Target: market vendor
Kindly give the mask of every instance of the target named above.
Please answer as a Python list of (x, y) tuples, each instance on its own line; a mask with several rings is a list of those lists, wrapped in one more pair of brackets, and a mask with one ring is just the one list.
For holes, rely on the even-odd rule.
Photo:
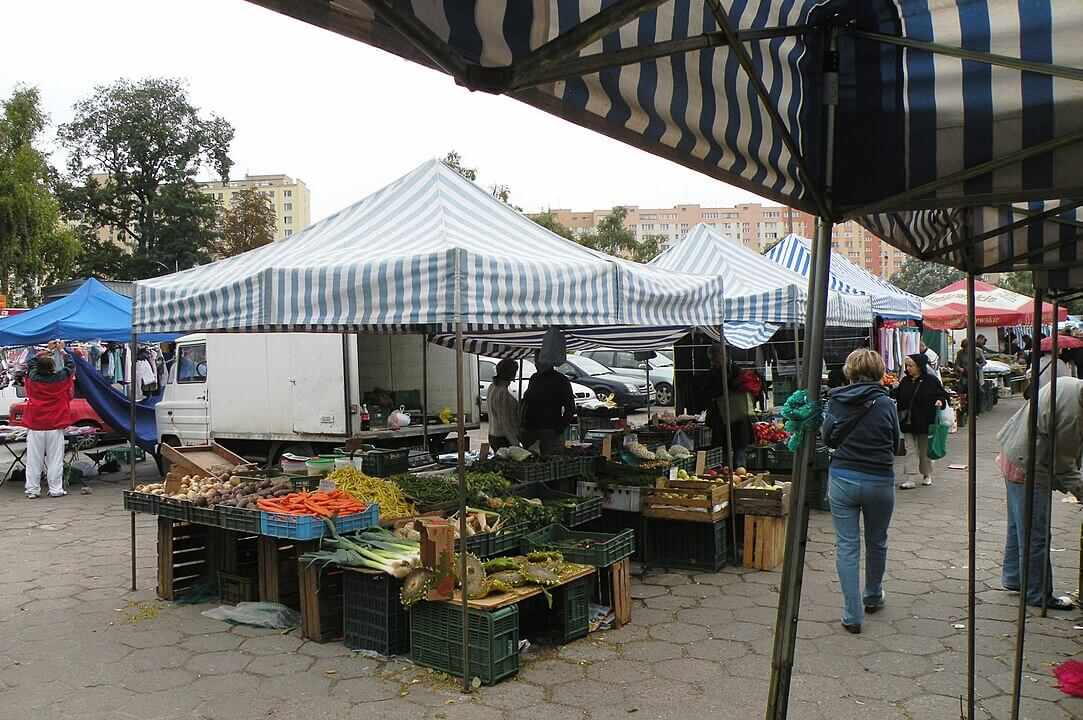
[(74, 395), (74, 362), (63, 350), (63, 342), (55, 341), (48, 344), (48, 349), (30, 359), (25, 384), (27, 401), (23, 423), (28, 430), (27, 439), (25, 490), (26, 497), (32, 499), (40, 496), (42, 470), (46, 471), (49, 497), (59, 497), (67, 494), (63, 487), (63, 466), (65, 447), (64, 429), (71, 423), (70, 402)]
[[(1028, 605), (1041, 606), (1044, 593), (1048, 609), (1071, 610), (1074, 605), (1067, 597), (1054, 596), (1052, 566), (1046, 565), (1047, 588), (1042, 587), (1043, 563), (1048, 563), (1047, 542), (1049, 524), (1051, 519), (1050, 488), (1083, 499), (1083, 476), (1080, 468), (1083, 461), (1083, 380), (1072, 378), (1058, 378), (1055, 428), (1051, 414), (1051, 387), (1042, 387), (1038, 395), (1038, 442), (1036, 451), (1029, 571), (1025, 591)], [(996, 435), (1002, 449), (995, 459), (1005, 479), (1008, 528), (1003, 558), (1002, 583), (1004, 590), (1021, 591), (1020, 569), (1025, 540), (1024, 530), (1025, 475), (1030, 455), (1028, 432), (1030, 405), (1029, 401), (1019, 409)], [(1049, 441), (1052, 432), (1056, 433), (1056, 458), (1051, 458)]]
[(728, 404), (730, 428), (733, 445), (733, 462), (736, 467), (744, 466), (746, 449), (753, 441), (752, 423), (753, 409), (753, 396), (743, 378), (740, 370), (732, 361), (723, 369), (724, 350), (721, 344), (713, 344), (710, 349), (711, 369), (706, 390), (709, 401), (707, 411), (707, 423), (712, 433), (712, 443), (716, 446), (725, 444), (726, 438), (724, 415), (727, 407), (726, 396), (728, 391)]
[(549, 363), (539, 359), (537, 366), (537, 371), (530, 379), (523, 400), (521, 441), (524, 447), (531, 450), (536, 443), (542, 456), (555, 454), (562, 446), (562, 436), (566, 428), (575, 421), (576, 407), (570, 380)]
[(489, 421), (489, 445), (494, 450), (519, 445), (519, 402), (510, 392), (510, 383), (518, 376), (519, 366), (517, 361), (510, 359), (503, 359), (497, 364), (494, 378), (489, 388), (487, 398)]

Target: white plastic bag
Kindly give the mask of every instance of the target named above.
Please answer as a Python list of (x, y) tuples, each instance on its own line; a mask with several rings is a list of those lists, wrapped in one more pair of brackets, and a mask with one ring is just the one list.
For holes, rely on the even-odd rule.
[(937, 423), (943, 425), (948, 425), (950, 434), (958, 431), (957, 419), (954, 409), (950, 406), (938, 411), (937, 416)]
[(284, 629), (296, 627), (300, 624), (300, 615), (297, 611), (277, 603), (261, 602), (241, 602), (234, 606), (222, 606), (201, 612), (203, 616), (213, 619), (226, 621), (231, 623), (278, 629)]

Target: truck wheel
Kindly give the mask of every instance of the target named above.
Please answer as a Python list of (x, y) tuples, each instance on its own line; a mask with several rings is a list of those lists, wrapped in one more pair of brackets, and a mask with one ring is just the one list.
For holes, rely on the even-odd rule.
[(282, 455), (289, 453), (290, 454), (306, 457), (314, 457), (317, 453), (311, 444), (292, 444), (282, 446), (276, 451), (270, 459), (270, 465), (279, 465)]
[(663, 382), (655, 385), (656, 394), (655, 399), (656, 404), (660, 406), (671, 406), (673, 403), (673, 389), (671, 385)]

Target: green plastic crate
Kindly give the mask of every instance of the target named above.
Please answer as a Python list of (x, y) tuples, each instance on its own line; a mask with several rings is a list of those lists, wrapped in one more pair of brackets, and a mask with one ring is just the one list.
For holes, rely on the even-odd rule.
[[(537, 549), (558, 549), (567, 561), (598, 567), (606, 567), (632, 555), (635, 549), (634, 530), (627, 529), (615, 534), (572, 531), (556, 523), (533, 533), (525, 535), (521, 544), (521, 550), (524, 554)], [(590, 547), (575, 547), (581, 541), (591, 541)]]
[[(519, 669), (519, 610), (515, 604), (492, 612), (469, 609), (469, 675), (480, 679), (483, 684), (490, 685), (517, 674)], [(463, 669), (462, 646), (462, 610), (460, 606), (442, 602), (421, 602), (412, 607), (410, 618), (411, 658), (416, 664), (442, 671), (454, 676), (461, 676)]]
[(560, 621), (559, 638), (562, 644), (584, 637), (589, 633), (589, 609), (593, 586), (593, 575), (577, 580), (563, 587), (556, 598), (556, 609)]

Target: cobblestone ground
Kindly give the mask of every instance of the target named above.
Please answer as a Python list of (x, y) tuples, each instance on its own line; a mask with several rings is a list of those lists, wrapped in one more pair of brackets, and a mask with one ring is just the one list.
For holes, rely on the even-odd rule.
[[(9, 483), (0, 493), (0, 718), (155, 718), (385, 718), (478, 719), (762, 717), (767, 688), (779, 573), (728, 568), (717, 574), (652, 573), (635, 582), (633, 624), (561, 647), (529, 654), (517, 679), (464, 696), (448, 681), (401, 660), (383, 661), (350, 654), (341, 644), (315, 644), (290, 633), (233, 627), (199, 616), (206, 606), (178, 606), (154, 600), (154, 519), (137, 517), (139, 592), (129, 593), (128, 514), (121, 510), (120, 485), (97, 481), (92, 495), (28, 501)], [(955, 435), (949, 460), (941, 462), (934, 487), (900, 493), (891, 533), (886, 610), (867, 619), (862, 636), (849, 636), (840, 627), (830, 517), (813, 513), (790, 718), (819, 720), (957, 718), (965, 681), (965, 473), (945, 468), (965, 457), (965, 436)], [(1005, 401), (982, 424), (979, 454), (978, 635), (979, 717), (1008, 718), (1016, 596), (999, 590), (999, 565), (1004, 531), (1002, 482), (993, 470), (993, 435), (1017, 404)], [(1058, 720), (1083, 716), (1083, 701), (1065, 697), (1051, 685), (1051, 664), (1080, 653), (1078, 612), (1030, 618), (1022, 717)], [(1079, 507), (1055, 502), (1056, 587), (1063, 594), (1076, 586)]]

